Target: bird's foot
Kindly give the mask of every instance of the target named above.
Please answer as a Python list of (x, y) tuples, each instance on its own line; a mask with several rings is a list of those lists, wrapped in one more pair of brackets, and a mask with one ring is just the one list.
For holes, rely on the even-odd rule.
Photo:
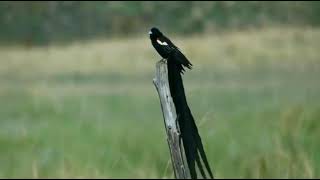
[(166, 59), (162, 58), (159, 62), (166, 62)]
[(175, 122), (176, 124), (176, 128), (179, 135), (180, 137), (181, 133), (180, 128), (178, 121), (179, 121), (179, 116), (181, 115), (178, 114)]

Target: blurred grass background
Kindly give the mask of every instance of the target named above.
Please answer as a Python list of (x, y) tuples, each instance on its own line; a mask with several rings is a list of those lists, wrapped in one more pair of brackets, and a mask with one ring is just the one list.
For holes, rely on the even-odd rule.
[[(217, 28), (202, 31), (197, 30), (184, 33), (184, 29), (194, 29), (192, 25), (180, 26), (182, 19), (188, 19), (189, 15), (186, 10), (180, 9), (185, 14), (179, 19), (160, 19), (155, 15), (140, 28), (129, 24), (129, 33), (111, 32), (101, 38), (99, 33), (91, 32), (94, 36), (83, 39), (64, 33), (63, 27), (59, 32), (69, 38), (62, 45), (58, 34), (44, 33), (44, 37), (50, 37), (42, 44), (36, 39), (26, 46), (27, 33), (19, 39), (2, 38), (0, 50), (0, 178), (173, 178), (173, 174), (170, 159), (158, 96), (152, 81), (155, 69), (155, 64), (160, 58), (151, 45), (147, 33), (154, 19), (176, 44), (189, 57), (195, 68), (184, 75), (184, 84), (189, 105), (194, 115), (210, 162), (217, 178), (320, 178), (320, 122), (319, 86), (320, 68), (320, 30), (315, 22), (319, 20), (310, 14), (318, 4), (306, 6), (304, 2), (290, 4), (286, 2), (274, 2), (268, 5), (282, 9), (283, 14), (275, 14), (272, 21), (261, 26), (249, 26), (254, 21), (248, 21), (242, 26), (231, 26), (227, 19), (223, 21), (230, 26), (216, 25), (216, 18), (206, 22)], [(4, 12), (10, 12), (16, 16), (32, 7), (32, 4), (22, 3), (1, 2), (1, 7), (20, 7), (19, 11), (0, 11), (1, 20), (5, 19)], [(218, 12), (211, 9), (204, 11), (210, 5), (224, 12), (232, 12), (218, 7), (225, 2), (199, 3), (192, 2), (190, 8), (200, 8), (201, 12)], [(168, 3), (135, 2), (146, 7), (153, 6), (166, 12), (178, 2)], [(309, 15), (294, 12), (297, 22), (283, 20), (294, 6), (297, 9), (305, 8)], [(249, 2), (229, 5), (224, 6), (237, 7), (246, 13)], [(105, 7), (97, 2), (85, 2), (82, 7)], [(114, 28), (122, 29), (115, 20), (105, 19)], [(120, 7), (130, 9), (134, 3), (123, 2)], [(254, 2), (255, 6), (269, 8), (266, 2)], [(36, 7), (42, 5), (49, 8), (52, 4), (33, 2)], [(112, 15), (127, 14), (124, 9), (119, 9)], [(0, 36), (5, 37), (4, 29), (9, 28), (1, 25)], [(231, 20), (234, 15), (225, 14), (220, 16)], [(68, 5), (75, 8), (81, 2), (75, 2)], [(9, 27), (12, 32), (18, 31), (19, 27)], [(134, 12), (143, 14), (144, 10), (140, 9)], [(77, 16), (71, 13), (69, 19)], [(301, 22), (298, 18), (310, 20)], [(265, 11), (257, 9), (257, 14)], [(39, 20), (38, 27), (44, 24)], [(41, 34), (41, 28), (35, 28)], [(170, 25), (177, 23), (176, 28)], [(35, 23), (30, 20), (25, 23)], [(101, 18), (97, 16), (91, 19)]]

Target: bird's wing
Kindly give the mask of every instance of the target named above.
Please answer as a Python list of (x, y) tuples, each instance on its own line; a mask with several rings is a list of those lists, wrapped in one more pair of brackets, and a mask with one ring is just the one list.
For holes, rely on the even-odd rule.
[(191, 69), (192, 65), (190, 62), (180, 50), (180, 49), (171, 42), (167, 37), (163, 36), (157, 39), (158, 44), (162, 45), (171, 55), (179, 64), (183, 65), (188, 68)]
[(177, 50), (173, 53), (173, 55), (174, 59), (178, 61), (179, 63), (186, 67), (190, 69), (192, 68), (192, 64), (190, 62), (181, 51)]
[(176, 48), (173, 44), (172, 46), (172, 42), (168, 39), (166, 37), (162, 36), (163, 37), (158, 37), (156, 40), (156, 41), (162, 48), (164, 50), (169, 54), (170, 54), (177, 49)]
[(176, 50), (181, 50), (171, 42), (170, 39), (165, 36), (163, 36), (162, 35), (161, 40), (165, 42), (171, 47)]

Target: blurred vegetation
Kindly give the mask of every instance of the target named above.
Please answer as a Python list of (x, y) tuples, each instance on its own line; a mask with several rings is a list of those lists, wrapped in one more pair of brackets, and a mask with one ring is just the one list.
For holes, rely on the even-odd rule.
[[(0, 3), (0, 87), (0, 178), (172, 178), (173, 174), (158, 96), (152, 82), (156, 62), (160, 57), (150, 44), (147, 32), (151, 26), (160, 26), (182, 50), (194, 65), (193, 70), (184, 74), (184, 81), (188, 101), (196, 120), (208, 157), (217, 178), (320, 178), (320, 103), (320, 51), (320, 2), (314, 2), (171, 2), (53, 2), (15, 2), (5, 1)], [(40, 46), (27, 49), (20, 44)], [(58, 43), (71, 43), (63, 47)], [(90, 40), (83, 43), (77, 41)]]
[[(36, 47), (29, 49), (14, 46), (0, 47), (0, 178), (172, 178), (173, 176), (159, 99), (153, 84), (155, 62), (161, 58), (151, 46), (148, 38), (128, 38), (103, 41), (93, 41), (63, 46)], [(193, 70), (185, 73), (184, 83), (189, 104), (198, 126), (208, 157), (217, 178), (320, 178), (320, 120), (320, 103), (320, 55), (319, 51), (320, 29), (302, 28), (267, 28), (259, 31), (237, 32), (178, 38), (171, 37), (190, 59), (194, 66)]]
[(240, 2), (229, 1), (227, 2), (191, 2), (187, 1), (183, 2), (99, 2), (88, 1), (86, 2), (76, 1), (18, 2), (4, 1), (0, 3), (0, 42), (9, 43), (46, 44), (58, 41), (68, 42), (68, 41), (101, 37), (107, 37), (137, 35), (145, 32), (152, 26), (159, 26), (167, 32), (172, 32), (185, 34), (198, 33), (226, 30), (231, 30), (235, 28), (256, 28), (273, 25), (305, 25), (316, 26), (320, 25), (320, 2), (263, 2), (258, 1)]

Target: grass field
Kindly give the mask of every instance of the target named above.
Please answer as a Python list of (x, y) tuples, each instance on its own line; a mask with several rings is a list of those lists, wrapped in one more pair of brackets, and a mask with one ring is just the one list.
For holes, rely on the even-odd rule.
[[(61, 46), (38, 47), (27, 49), (20, 47), (0, 47), (0, 178), (157, 178), (172, 178), (173, 175), (158, 96), (152, 81), (155, 70), (155, 64), (160, 58), (151, 46), (147, 36), (142, 38), (98, 40)], [(195, 36), (187, 38), (172, 37), (173, 41), (182, 49), (194, 65), (194, 69), (183, 76), (188, 102), (196, 120), (210, 162), (216, 178), (320, 178), (320, 80), (320, 29), (300, 28), (272, 28), (262, 30)]]

